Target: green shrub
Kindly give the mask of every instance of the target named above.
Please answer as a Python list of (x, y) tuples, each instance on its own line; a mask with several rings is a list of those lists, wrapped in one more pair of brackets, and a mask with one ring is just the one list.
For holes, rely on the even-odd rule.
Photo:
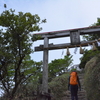
[(66, 93), (65, 92), (68, 88), (68, 79), (69, 73), (65, 74), (64, 74), (53, 79), (49, 84), (49, 86), (52, 92), (53, 96), (53, 98), (56, 98), (56, 100), (63, 100), (61, 99)]
[(81, 62), (79, 66), (79, 68), (84, 68), (87, 62), (91, 60), (89, 59), (93, 59), (92, 58), (100, 53), (100, 50), (92, 51), (94, 50), (86, 50), (82, 57), (80, 58)]

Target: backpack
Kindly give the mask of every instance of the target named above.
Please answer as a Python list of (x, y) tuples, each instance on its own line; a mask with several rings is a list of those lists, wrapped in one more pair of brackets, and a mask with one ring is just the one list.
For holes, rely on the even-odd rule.
[(70, 84), (73, 85), (77, 85), (78, 84), (77, 77), (77, 72), (71, 72), (70, 77)]

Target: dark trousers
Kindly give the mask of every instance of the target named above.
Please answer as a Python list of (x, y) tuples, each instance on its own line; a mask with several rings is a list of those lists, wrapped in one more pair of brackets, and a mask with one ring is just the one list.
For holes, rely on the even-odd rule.
[(77, 96), (78, 89), (78, 85), (70, 85), (71, 97), (72, 100), (78, 100), (78, 94)]

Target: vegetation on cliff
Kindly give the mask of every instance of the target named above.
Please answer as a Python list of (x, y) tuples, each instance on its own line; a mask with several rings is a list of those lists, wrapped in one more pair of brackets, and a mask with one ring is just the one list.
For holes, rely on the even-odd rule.
[(88, 100), (99, 100), (100, 96), (100, 54), (94, 57), (89, 61), (87, 63), (85, 67), (85, 78), (84, 76), (85, 80), (85, 82), (84, 80), (85, 84), (85, 87), (87, 92), (87, 96)]

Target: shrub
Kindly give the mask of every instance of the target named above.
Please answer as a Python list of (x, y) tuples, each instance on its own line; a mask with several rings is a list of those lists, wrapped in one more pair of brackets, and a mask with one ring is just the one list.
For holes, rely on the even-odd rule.
[(69, 73), (65, 73), (67, 74), (64, 74), (53, 79), (49, 84), (49, 86), (53, 95), (53, 98), (57, 98), (54, 100), (63, 100), (61, 99), (66, 93), (65, 92), (68, 88), (68, 79)]

